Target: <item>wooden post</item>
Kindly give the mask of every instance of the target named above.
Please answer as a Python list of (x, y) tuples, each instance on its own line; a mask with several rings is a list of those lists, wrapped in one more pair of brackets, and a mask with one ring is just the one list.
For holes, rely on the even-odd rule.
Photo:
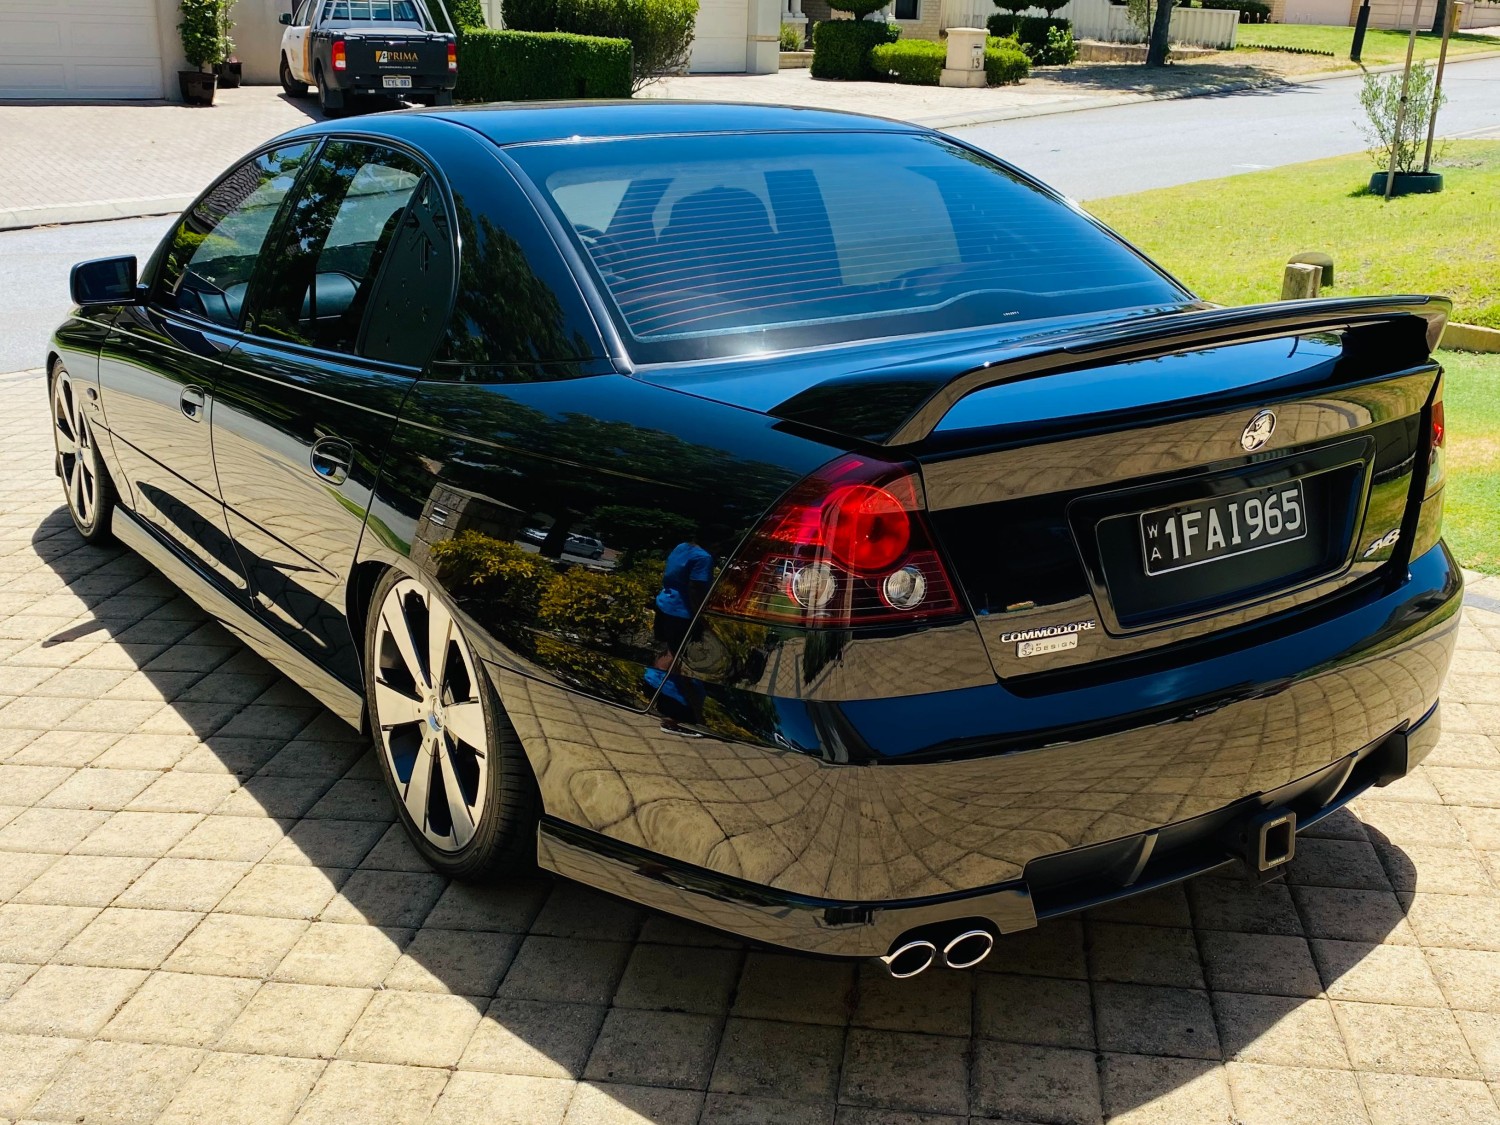
[(1442, 39), (1432, 95), (1432, 104), (1427, 136), (1423, 167), (1423, 174), (1430, 172), (1430, 164), (1434, 142), (1436, 120), (1440, 103), (1443, 76), (1450, 37), (1462, 15), (1463, 5), (1457, 0), (1449, 0), (1442, 32)]
[(1281, 300), (1303, 299), (1317, 297), (1320, 293), (1322, 274), (1322, 267), (1314, 264), (1293, 262), (1286, 265), (1284, 272)]

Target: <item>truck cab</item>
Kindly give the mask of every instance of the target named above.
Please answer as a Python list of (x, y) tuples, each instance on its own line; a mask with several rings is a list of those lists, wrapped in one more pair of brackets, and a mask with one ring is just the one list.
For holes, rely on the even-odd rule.
[(282, 15), (283, 31), (279, 69), (281, 84), (290, 97), (305, 97), (315, 88), (325, 115), (337, 116), (346, 109), (352, 96), (377, 95), (440, 105), (451, 104), (457, 77), (457, 36), (439, 28), (424, 0), (298, 0), (292, 13)]

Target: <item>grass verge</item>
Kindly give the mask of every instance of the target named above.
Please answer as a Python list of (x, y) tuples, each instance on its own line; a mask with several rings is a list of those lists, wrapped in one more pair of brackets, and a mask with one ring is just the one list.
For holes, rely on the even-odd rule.
[(1445, 174), (1444, 192), (1385, 201), (1362, 192), (1376, 166), (1363, 153), (1092, 202), (1087, 206), (1205, 298), (1231, 305), (1278, 299), (1286, 259), (1298, 252), (1322, 249), (1335, 257), (1335, 284), (1326, 294), (1435, 293), (1454, 299), (1456, 320), (1500, 328), (1500, 240), (1480, 233), (1500, 231), (1500, 141), (1449, 142), (1437, 170)]
[[(1267, 45), (1332, 52), (1331, 65), (1351, 66), (1349, 56), (1354, 29), (1350, 27), (1288, 24), (1243, 24), (1237, 29), (1236, 48), (1254, 50)], [(1368, 67), (1405, 62), (1408, 31), (1369, 29), (1360, 55), (1362, 64)], [(1500, 40), (1486, 36), (1456, 33), (1450, 37), (1449, 59), (1471, 54), (1500, 50)], [(1418, 61), (1437, 60), (1442, 37), (1423, 32), (1418, 35), (1414, 56)]]
[(1448, 481), (1445, 491), (1444, 534), (1458, 559), (1466, 566), (1491, 574), (1500, 573), (1500, 355), (1442, 352), (1439, 357), (1445, 368), (1445, 414)]
[[(1454, 142), (1443, 161), (1445, 192), (1384, 202), (1379, 197), (1352, 194), (1374, 170), (1367, 156), (1357, 155), (1098, 201), (1087, 206), (1205, 298), (1231, 305), (1277, 299), (1286, 258), (1302, 250), (1325, 250), (1335, 257), (1335, 285), (1325, 295), (1427, 292), (1452, 296), (1457, 320), (1500, 327), (1500, 239), (1480, 237), (1478, 232), (1500, 230), (1500, 142)], [(1445, 535), (1464, 566), (1500, 574), (1500, 356), (1445, 352), (1449, 482), (1446, 491)]]

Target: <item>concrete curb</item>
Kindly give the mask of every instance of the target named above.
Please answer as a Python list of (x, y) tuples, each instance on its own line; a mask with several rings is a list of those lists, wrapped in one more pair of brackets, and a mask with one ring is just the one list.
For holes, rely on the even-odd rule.
[(132, 199), (97, 201), (6, 210), (0, 210), (0, 231), (32, 228), (44, 226), (94, 222), (178, 213), (187, 207), (197, 196), (188, 194)]
[(1446, 349), (1483, 353), (1500, 353), (1500, 329), (1454, 322), (1450, 322), (1446, 327), (1439, 347)]

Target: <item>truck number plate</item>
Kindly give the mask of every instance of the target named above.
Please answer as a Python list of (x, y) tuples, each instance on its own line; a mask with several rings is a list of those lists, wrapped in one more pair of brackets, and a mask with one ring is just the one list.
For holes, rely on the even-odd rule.
[(383, 79), (383, 84), (385, 88), (408, 89), (412, 87), (412, 79), (408, 76), (385, 76)]

